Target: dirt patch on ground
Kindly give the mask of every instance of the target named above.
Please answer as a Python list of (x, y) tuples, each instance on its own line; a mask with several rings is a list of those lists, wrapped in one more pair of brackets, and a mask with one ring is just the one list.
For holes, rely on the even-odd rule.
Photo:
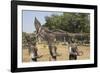
[[(50, 61), (51, 60), (50, 56), (51, 57), (49, 53), (48, 46), (45, 44), (39, 44), (37, 45), (38, 49), (38, 54), (43, 56), (39, 58), (38, 57), (38, 61)], [(68, 46), (66, 45), (58, 44), (60, 45), (56, 45), (57, 49), (57, 54), (58, 52), (59, 56), (57, 56), (57, 60), (59, 61), (68, 60), (69, 59)], [(90, 46), (78, 46), (78, 49), (83, 52), (83, 55), (82, 56), (78, 56), (78, 60), (83, 60), (91, 58), (90, 57)], [(23, 49), (22, 52), (23, 52), (22, 55), (23, 56), (22, 59), (23, 62), (30, 62), (31, 61), (31, 57), (29, 53), (28, 49)]]

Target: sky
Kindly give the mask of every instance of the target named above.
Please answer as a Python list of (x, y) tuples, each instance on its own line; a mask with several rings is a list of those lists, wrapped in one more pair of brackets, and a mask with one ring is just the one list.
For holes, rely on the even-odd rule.
[(46, 15), (47, 16), (50, 16), (54, 14), (59, 15), (63, 14), (60, 12), (49, 12), (39, 11), (27, 10), (23, 10), (22, 13), (22, 24), (23, 28), (22, 26), (23, 32), (26, 32), (31, 33), (35, 31), (34, 22), (35, 17), (38, 19), (42, 26), (46, 21), (45, 20)]

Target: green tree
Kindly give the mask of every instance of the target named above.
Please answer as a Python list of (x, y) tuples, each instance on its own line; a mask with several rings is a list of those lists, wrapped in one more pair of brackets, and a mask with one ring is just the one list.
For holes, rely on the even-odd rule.
[(49, 28), (50, 29), (57, 29), (64, 30), (65, 31), (74, 33), (79, 32), (84, 32), (89, 33), (90, 31), (90, 24), (89, 19), (90, 21), (89, 16), (89, 14), (87, 13), (72, 13), (64, 12), (60, 15), (54, 15), (47, 17), (49, 16), (45, 17), (46, 23), (45, 22), (44, 26)]

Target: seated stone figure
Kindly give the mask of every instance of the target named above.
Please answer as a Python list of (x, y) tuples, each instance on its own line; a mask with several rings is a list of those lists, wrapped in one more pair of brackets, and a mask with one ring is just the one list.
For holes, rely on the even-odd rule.
[(35, 43), (33, 44), (32, 44), (31, 48), (30, 46), (31, 54), (30, 52), (31, 56), (32, 61), (37, 61), (38, 53), (37, 52), (38, 50)]
[(38, 55), (37, 51), (38, 51), (37, 47), (36, 46), (36, 38), (35, 37), (30, 35), (31, 36), (26, 36), (27, 44), (28, 49), (29, 47), (29, 51), (31, 58), (32, 61), (37, 61)]
[(50, 53), (51, 56), (53, 61), (56, 61), (57, 53), (57, 47), (55, 46), (49, 45), (49, 49)]
[(77, 56), (79, 55), (77, 45), (73, 42), (72, 42), (69, 47), (69, 60), (77, 60)]

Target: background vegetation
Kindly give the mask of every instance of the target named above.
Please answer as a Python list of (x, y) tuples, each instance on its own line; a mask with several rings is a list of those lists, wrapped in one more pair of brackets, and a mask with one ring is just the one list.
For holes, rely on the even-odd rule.
[(48, 27), (50, 29), (58, 29), (63, 30), (67, 32), (74, 33), (79, 33), (79, 32), (83, 33), (81, 32), (88, 33), (90, 32), (90, 17), (88, 13), (66, 13), (64, 12), (63, 14), (59, 15), (46, 16), (45, 18), (46, 22), (43, 26)]
[[(72, 35), (75, 33), (77, 33), (76, 37), (75, 35), (74, 38), (75, 39), (79, 42), (84, 43), (82, 42), (87, 43), (89, 44), (90, 40), (90, 15), (87, 13), (64, 13), (66, 12), (62, 13), (61, 15), (57, 15), (47, 16), (45, 17), (46, 23), (42, 26), (45, 27), (46, 27), (51, 30), (62, 30), (66, 32), (67, 34), (67, 32), (71, 34)], [(37, 38), (34, 38), (35, 34), (34, 36), (34, 31), (33, 33), (29, 33), (23, 32), (22, 35), (22, 41), (24, 49), (26, 46), (27, 48), (28, 43), (26, 42), (30, 42), (29, 41), (33, 43), (35, 42), (33, 41)], [(81, 32), (81, 36), (77, 34), (80, 34)], [(25, 39), (28, 38), (27, 40)], [(66, 38), (68, 38), (67, 36)]]

